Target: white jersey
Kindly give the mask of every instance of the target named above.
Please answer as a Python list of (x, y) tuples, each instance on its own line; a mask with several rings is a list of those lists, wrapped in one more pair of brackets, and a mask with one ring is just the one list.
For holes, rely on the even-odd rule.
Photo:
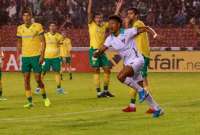
[(138, 33), (136, 28), (132, 28), (128, 29), (122, 29), (121, 28), (120, 33), (117, 37), (112, 34), (110, 36), (109, 35), (105, 41), (104, 46), (111, 48), (118, 52), (121, 57), (124, 58), (125, 63), (127, 63), (126, 60), (127, 62), (129, 58), (133, 59), (135, 58), (142, 57), (142, 55), (137, 51), (135, 41), (134, 43), (133, 37), (137, 35)]
[(108, 36), (106, 40), (105, 41), (104, 46), (111, 48), (118, 52), (120, 56), (124, 59), (124, 65), (128, 66), (127, 65), (132, 67), (134, 71), (134, 74), (133, 79), (137, 82), (141, 81), (143, 79), (140, 72), (144, 64), (144, 59), (142, 55), (137, 51), (136, 45), (133, 39), (133, 37), (137, 35), (138, 33), (136, 28), (131, 28), (129, 29), (122, 29), (121, 28), (120, 33), (117, 37), (113, 35)]

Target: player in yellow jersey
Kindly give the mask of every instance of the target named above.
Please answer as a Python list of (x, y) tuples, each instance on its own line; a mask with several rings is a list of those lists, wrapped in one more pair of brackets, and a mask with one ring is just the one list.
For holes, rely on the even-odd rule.
[[(93, 55), (95, 51), (102, 47), (103, 44), (105, 40), (106, 35), (106, 31), (108, 28), (108, 22), (104, 22), (103, 19), (103, 14), (100, 12), (96, 12), (92, 13), (92, 8), (93, 0), (89, 0), (88, 7), (88, 23), (90, 40), (89, 59), (91, 67), (94, 69), (94, 80), (96, 88), (98, 98), (103, 97), (114, 97), (114, 95), (110, 93), (109, 88), (110, 74), (111, 64), (107, 57), (105, 53), (104, 53), (97, 58), (94, 58)], [(104, 72), (104, 88), (103, 92), (101, 92), (100, 85), (100, 68), (103, 68)], [(117, 6), (115, 14), (118, 14), (123, 2), (123, 0), (119, 0), (117, 4)]]
[(44, 31), (42, 25), (38, 23), (33, 23), (31, 22), (32, 16), (32, 12), (28, 9), (27, 9), (22, 12), (23, 17), (23, 24), (17, 27), (17, 52), (18, 60), (20, 56), (20, 52), (22, 55), (22, 71), (24, 75), (24, 81), (25, 91), (28, 102), (26, 105), (24, 105), (25, 108), (29, 108), (33, 107), (32, 96), (31, 85), (30, 87), (31, 71), (33, 70), (35, 77), (35, 79), (39, 87), (41, 88), (42, 96), (44, 100), (44, 104), (46, 107), (50, 106), (50, 101), (47, 97), (44, 84), (42, 81), (41, 76), (42, 68), (42, 64), (44, 60), (44, 54), (46, 46), (46, 44), (44, 36)]
[[(148, 34), (149, 33), (153, 35), (154, 38), (158, 38), (159, 37), (158, 35), (152, 28), (148, 27), (148, 33), (146, 32), (140, 34), (135, 37), (134, 38), (134, 42), (135, 40), (138, 51), (142, 54), (144, 58), (144, 62), (145, 62), (143, 67), (141, 71), (143, 79), (143, 84), (142, 84), (145, 89), (149, 91), (148, 78), (147, 79), (148, 73), (148, 68), (150, 60), (150, 50)], [(126, 28), (127, 27), (134, 27), (136, 28), (145, 27), (145, 25), (142, 21), (138, 19), (139, 15), (139, 11), (135, 8), (129, 8), (127, 12), (127, 17), (125, 21)], [(136, 110), (135, 104), (136, 100), (136, 95), (138, 94), (134, 91), (131, 91), (131, 97), (132, 95), (130, 107), (123, 109), (123, 111), (128, 112), (135, 112)], [(148, 108), (150, 109), (146, 112), (149, 113), (153, 113), (154, 110), (152, 108)], [(128, 24), (129, 21), (129, 26)]]
[[(71, 52), (72, 48), (71, 39), (67, 37), (67, 33), (65, 32), (62, 33), (62, 34), (64, 38), (63, 43), (60, 48), (60, 54), (62, 61), (63, 67), (64, 65), (64, 70), (67, 71), (68, 69), (69, 75), (69, 79), (72, 80), (72, 74), (71, 63), (72, 59)], [(62, 73), (63, 71), (61, 67), (61, 69), (61, 75), (62, 77)]]
[[(57, 90), (56, 88), (57, 94), (64, 94), (64, 90), (65, 89), (61, 88), (61, 77), (60, 73), (61, 69), (60, 50), (60, 46), (62, 45), (63, 41), (63, 36), (57, 32), (57, 26), (56, 22), (53, 21), (49, 23), (49, 32), (45, 33), (46, 48), (45, 53), (45, 61), (43, 67), (43, 77), (45, 76), (47, 72), (48, 72), (52, 69), (55, 73), (55, 78), (57, 85)], [(36, 90), (36, 93), (40, 92), (39, 91), (38, 87)]]
[(0, 101), (4, 101), (7, 100), (4, 96), (3, 98), (3, 94), (2, 81), (2, 70), (3, 60), (4, 54), (2, 50), (1, 49), (0, 47)]

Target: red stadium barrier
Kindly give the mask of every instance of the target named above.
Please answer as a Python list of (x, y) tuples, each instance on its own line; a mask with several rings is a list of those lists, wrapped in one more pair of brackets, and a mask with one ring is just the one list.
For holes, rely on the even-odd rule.
[[(197, 47), (198, 45), (198, 39), (196, 34), (192, 29), (186, 28), (156, 28), (156, 30), (158, 33), (164, 37), (164, 42), (156, 41), (158, 40), (153, 40), (152, 37), (150, 37), (151, 47)], [(88, 47), (89, 43), (89, 38), (88, 31), (85, 27), (85, 29), (71, 29), (67, 30), (68, 35), (72, 40), (73, 47)], [(15, 47), (16, 45), (16, 26), (5, 26), (0, 29), (0, 46), (3, 47)]]
[[(89, 63), (88, 52), (86, 51), (81, 51), (79, 52), (73, 52), (72, 55), (72, 70), (75, 72), (91, 72), (92, 70), (89, 65)], [(3, 66), (2, 71), (10, 71), (14, 72), (15, 71), (20, 71), (21, 69), (21, 62), (19, 62), (17, 61), (16, 52), (12, 51), (6, 51), (5, 53), (4, 51), (4, 56), (5, 56), (3, 60)]]

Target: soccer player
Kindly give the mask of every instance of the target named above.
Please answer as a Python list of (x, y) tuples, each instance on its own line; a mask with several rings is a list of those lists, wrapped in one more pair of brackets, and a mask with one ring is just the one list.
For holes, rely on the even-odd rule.
[[(88, 7), (88, 23), (90, 40), (89, 59), (91, 67), (94, 69), (94, 80), (96, 88), (98, 98), (103, 97), (114, 97), (114, 96), (109, 90), (110, 72), (111, 65), (105, 53), (102, 53), (99, 57), (95, 58), (93, 57), (93, 53), (98, 49), (102, 47), (104, 41), (106, 36), (106, 31), (108, 27), (108, 23), (103, 21), (103, 14), (100, 12), (96, 12), (92, 13), (92, 4), (93, 0), (89, 0)], [(104, 72), (104, 88), (103, 92), (101, 92), (100, 83), (100, 68), (103, 68)], [(119, 0), (119, 1), (117, 4), (117, 6), (115, 14), (118, 14), (123, 2), (123, 0)]]
[[(136, 44), (138, 50), (142, 55), (144, 59), (144, 65), (142, 69), (141, 70), (142, 75), (143, 79), (143, 85), (146, 90), (151, 91), (149, 90), (148, 77), (148, 68), (150, 60), (150, 49), (148, 36), (148, 32), (152, 34), (155, 39), (156, 37), (157, 39), (158, 35), (152, 28), (148, 27), (148, 31), (147, 32), (144, 32), (134, 37), (134, 42), (135, 40)], [(141, 27), (145, 27), (145, 25), (142, 21), (138, 19), (139, 15), (139, 11), (135, 8), (130, 8), (129, 10), (128, 8), (127, 15), (128, 15), (125, 22), (126, 26), (128, 27), (127, 21), (128, 23), (128, 20), (131, 26), (132, 27), (137, 28)], [(136, 110), (135, 101), (136, 103), (136, 97), (137, 93), (135, 91), (131, 91), (131, 95), (132, 95), (130, 106), (124, 109), (123, 110), (123, 111), (128, 112), (135, 112)], [(149, 108), (147, 111), (147, 113), (153, 113), (153, 108)]]
[(3, 96), (2, 80), (2, 72), (1, 69), (2, 71), (2, 66), (4, 54), (2, 50), (1, 49), (0, 47), (0, 101), (3, 101), (8, 100), (4, 97)]
[[(67, 37), (67, 33), (64, 31), (62, 34), (64, 38), (63, 43), (60, 48), (60, 53), (62, 61), (62, 63), (64, 66), (65, 71), (67, 71), (68, 69), (69, 75), (69, 79), (72, 80), (72, 76), (71, 63), (72, 58), (71, 53), (71, 51), (72, 47), (70, 38)], [(62, 76), (62, 71), (63, 71), (61, 67), (61, 78)]]
[[(57, 84), (57, 88), (56, 90), (58, 94), (64, 94), (64, 90), (65, 89), (61, 88), (61, 73), (60, 75), (61, 68), (60, 51), (60, 46), (62, 45), (63, 41), (63, 36), (57, 32), (57, 26), (56, 22), (53, 22), (53, 21), (49, 23), (49, 32), (45, 33), (46, 48), (45, 53), (45, 61), (43, 67), (43, 77), (45, 76), (47, 72), (48, 72), (52, 69), (55, 73), (55, 79)], [(38, 90), (38, 89), (39, 88), (35, 89)], [(36, 94), (38, 92), (37, 90)]]
[(47, 96), (44, 84), (41, 78), (42, 66), (42, 64), (44, 60), (44, 54), (46, 46), (46, 44), (44, 36), (44, 31), (42, 25), (38, 23), (32, 23), (31, 21), (32, 17), (32, 13), (30, 10), (26, 9), (22, 12), (23, 18), (23, 24), (17, 27), (17, 50), (18, 48), (17, 55), (19, 60), (20, 54), (21, 51), (22, 55), (22, 71), (24, 75), (24, 82), (25, 92), (28, 102), (28, 103), (24, 105), (25, 108), (29, 108), (33, 107), (32, 97), (32, 93), (30, 83), (31, 71), (33, 70), (35, 77), (35, 79), (37, 83), (41, 90), (43, 99), (44, 99), (44, 106), (49, 107), (51, 103)]
[(158, 104), (154, 101), (150, 93), (149, 93), (142, 87), (137, 83), (138, 78), (142, 78), (141, 77), (140, 71), (144, 64), (144, 59), (142, 55), (137, 51), (133, 38), (137, 35), (142, 33), (148, 31), (148, 27), (141, 27), (137, 28), (123, 29), (122, 26), (122, 22), (121, 18), (115, 15), (110, 17), (109, 18), (109, 27), (112, 34), (109, 35), (106, 39), (104, 45), (100, 49), (96, 50), (93, 56), (93, 57), (97, 57), (104, 53), (107, 49), (111, 48), (117, 51), (123, 59), (124, 61), (124, 65), (122, 69), (119, 73), (117, 77), (120, 82), (125, 84), (137, 91), (139, 95), (139, 101), (142, 102), (146, 100), (149, 105), (155, 110), (153, 113), (153, 117), (158, 117), (160, 116), (162, 111)]

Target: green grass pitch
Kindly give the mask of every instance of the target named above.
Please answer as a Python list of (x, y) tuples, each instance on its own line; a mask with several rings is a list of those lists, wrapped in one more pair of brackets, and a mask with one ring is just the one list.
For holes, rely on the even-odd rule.
[[(199, 135), (200, 133), (200, 82), (200, 73), (150, 73), (150, 82), (154, 97), (161, 105), (165, 111), (165, 115), (157, 119), (153, 119), (150, 115), (145, 114), (145, 112), (148, 107), (145, 103), (137, 105), (137, 113), (124, 113), (120, 110), (127, 105), (129, 101), (129, 88), (119, 83), (116, 78), (116, 74), (112, 74), (111, 79), (111, 84), (110, 89), (116, 96), (115, 98), (97, 99), (96, 96), (92, 81), (92, 74), (84, 73), (75, 73), (73, 81), (69, 81), (66, 73), (64, 76), (63, 86), (68, 93), (68, 94), (60, 96), (55, 94), (55, 83), (53, 74), (48, 74), (45, 79), (45, 82), (49, 97), (52, 103), (52, 107), (44, 108), (41, 96), (34, 95), (33, 99), (35, 106), (31, 109), (24, 109), (23, 106), (26, 101), (24, 94), (23, 83), (23, 77), (21, 73), (3, 73), (3, 79), (4, 93), (8, 99), (8, 101), (0, 101), (0, 135)], [(35, 89), (35, 83), (32, 79), (32, 88)]]

